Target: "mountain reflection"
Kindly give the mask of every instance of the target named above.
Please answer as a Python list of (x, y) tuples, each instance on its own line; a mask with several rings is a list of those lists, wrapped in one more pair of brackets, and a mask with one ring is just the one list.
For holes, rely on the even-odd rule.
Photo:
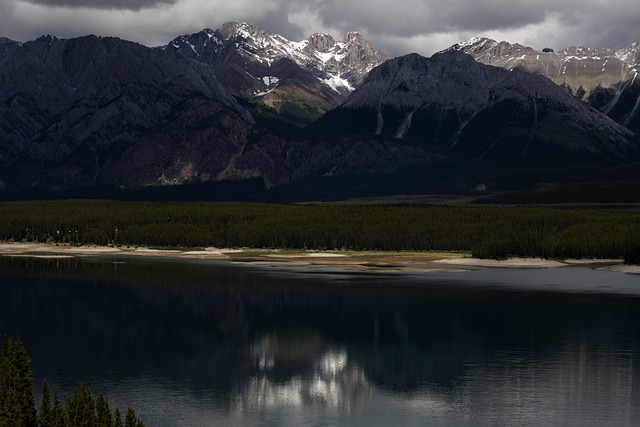
[[(139, 399), (135, 405), (149, 425), (210, 425), (203, 414), (218, 419), (217, 425), (244, 425), (258, 415), (278, 413), (272, 425), (281, 425), (288, 413), (362, 417), (351, 425), (391, 425), (411, 412), (410, 425), (441, 424), (476, 425), (469, 420), (483, 419), (485, 425), (632, 425), (640, 416), (640, 297), (500, 290), (480, 281), (477, 286), (460, 286), (454, 274), (438, 283), (427, 276), (416, 278), (339, 274), (339, 280), (329, 274), (313, 275), (211, 263), (134, 260), (66, 260), (0, 259), (0, 333), (20, 337), (30, 351), (37, 384), (45, 375), (64, 397), (84, 379), (94, 389), (116, 396), (125, 389)], [(579, 270), (566, 268), (553, 273), (556, 281)], [(522, 277), (532, 280), (525, 272), (511, 272), (515, 288)], [(181, 423), (166, 422), (172, 416)], [(469, 282), (474, 273), (464, 275)]]
[[(296, 407), (319, 407), (350, 411), (371, 394), (373, 387), (366, 379), (363, 369), (349, 360), (346, 350), (342, 348), (330, 348), (320, 352), (320, 341), (313, 343), (303, 341), (298, 343), (288, 342), (285, 348), (278, 347), (277, 355), (272, 352), (273, 337), (261, 341), (261, 345), (256, 348), (257, 364), (260, 372), (251, 378), (240, 394), (241, 409), (248, 411), (261, 410), (279, 406)], [(309, 369), (300, 369), (287, 380), (279, 381), (274, 378), (280, 375), (273, 375), (278, 369), (281, 362), (288, 371), (291, 361), (297, 364), (301, 362), (310, 364)]]

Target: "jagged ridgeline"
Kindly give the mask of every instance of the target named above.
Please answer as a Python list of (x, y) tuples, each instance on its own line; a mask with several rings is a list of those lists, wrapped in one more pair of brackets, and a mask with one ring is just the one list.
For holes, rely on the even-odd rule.
[(474, 38), (453, 46), (450, 50), (459, 50), (473, 56), (477, 61), (511, 70), (519, 69), (547, 77), (576, 97), (594, 106), (619, 123), (636, 132), (640, 131), (640, 82), (637, 78), (640, 67), (640, 41), (618, 50), (574, 46), (556, 51), (550, 48), (539, 51), (529, 47), (504, 41), (500, 42), (485, 38)]
[[(0, 193), (13, 194), (29, 190), (52, 191), (83, 189), (83, 197), (109, 197), (113, 190), (176, 186), (186, 193), (199, 191), (203, 199), (310, 200), (405, 194), (467, 193), (479, 185), (496, 192), (555, 187), (558, 193), (567, 185), (594, 188), (609, 202), (616, 193), (603, 189), (612, 187), (629, 188), (640, 180), (635, 172), (640, 156), (638, 137), (634, 132), (639, 102), (636, 89), (637, 44), (616, 53), (578, 50), (535, 52), (522, 47), (475, 40), (427, 58), (414, 54), (388, 60), (358, 33), (347, 33), (340, 41), (321, 33), (296, 43), (251, 24), (230, 22), (217, 29), (181, 36), (162, 47), (150, 48), (116, 38), (89, 36), (65, 40), (47, 36), (24, 44), (0, 38)], [(224, 193), (219, 183), (245, 183), (241, 191)], [(485, 64), (511, 51), (502, 69)], [(624, 201), (639, 201), (638, 195), (625, 191)], [(591, 71), (578, 75), (579, 66)], [(506, 65), (536, 63), (530, 67)], [(613, 82), (618, 69), (620, 82)]]
[(295, 171), (299, 145), (287, 140), (301, 126), (314, 120), (343, 101), (369, 70), (387, 58), (356, 33), (348, 33), (341, 42), (328, 35), (317, 34), (301, 42), (291, 42), (278, 35), (268, 34), (254, 25), (232, 22), (215, 31), (208, 30), (178, 38), (166, 46), (154, 49), (116, 38), (89, 36), (66, 40), (48, 36), (24, 44), (0, 38), (0, 192), (31, 188), (58, 189), (103, 186), (111, 188), (243, 180), (259, 177), (267, 188), (290, 181)]
[(0, 357), (0, 426), (4, 427), (31, 426), (52, 427), (81, 426), (122, 427), (144, 427), (143, 421), (135, 415), (135, 411), (131, 407), (127, 408), (124, 419), (118, 408), (111, 409), (107, 398), (102, 393), (95, 397), (90, 389), (82, 383), (64, 405), (55, 391), (52, 398), (45, 378), (42, 385), (42, 393), (38, 410), (36, 410), (33, 389), (33, 377), (31, 367), (31, 361), (21, 341), (5, 336)]
[(258, 119), (265, 125), (281, 129), (287, 124), (296, 127), (310, 123), (341, 103), (364, 79), (371, 69), (388, 59), (384, 53), (375, 50), (359, 33), (349, 32), (338, 42), (329, 34), (314, 34), (301, 42), (293, 42), (277, 34), (270, 34), (256, 25), (237, 22), (227, 22), (218, 30), (206, 29), (200, 32), (178, 37), (165, 47), (169, 50), (174, 50), (191, 59), (211, 65), (218, 79), (231, 94), (247, 102)]
[[(428, 58), (413, 54), (393, 59), (374, 69), (347, 101), (309, 127), (307, 137), (315, 142), (319, 152), (340, 152), (340, 159), (329, 162), (333, 173), (340, 171), (335, 167), (372, 169), (372, 161), (361, 161), (376, 149), (376, 159), (381, 168), (388, 170), (395, 163), (398, 169), (420, 162), (426, 172), (440, 164), (448, 164), (453, 171), (457, 163), (466, 162), (478, 177), (507, 171), (513, 177), (531, 174), (532, 181), (556, 178), (564, 174), (608, 167), (638, 161), (638, 145), (636, 135), (628, 129), (614, 122), (600, 112), (575, 98), (546, 78), (519, 70), (509, 71), (479, 63), (470, 56), (456, 51), (447, 51)], [(454, 180), (461, 175), (449, 174), (449, 179)]]

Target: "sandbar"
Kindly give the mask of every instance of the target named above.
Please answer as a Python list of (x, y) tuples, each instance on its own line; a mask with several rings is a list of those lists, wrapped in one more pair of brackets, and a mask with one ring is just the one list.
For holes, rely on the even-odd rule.
[(635, 274), (640, 274), (640, 266), (625, 266), (621, 260), (569, 260), (561, 261), (536, 258), (511, 258), (500, 260), (472, 258), (469, 254), (450, 252), (369, 252), (301, 250), (295, 251), (241, 248), (209, 248), (183, 250), (140, 247), (122, 247), (89, 245), (79, 246), (39, 243), (11, 242), (0, 242), (0, 256), (52, 258), (111, 256), (117, 255), (212, 260), (227, 260), (231, 262), (276, 267), (326, 266), (380, 272), (462, 272), (481, 267), (506, 268), (549, 268), (570, 267), (574, 265)]

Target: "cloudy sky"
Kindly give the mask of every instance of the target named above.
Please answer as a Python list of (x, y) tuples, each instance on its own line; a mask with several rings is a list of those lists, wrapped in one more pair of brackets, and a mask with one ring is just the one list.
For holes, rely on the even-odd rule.
[(66, 38), (89, 34), (116, 36), (151, 46), (166, 44), (177, 35), (196, 32), (204, 28), (219, 28), (224, 21), (236, 20), (256, 23), (271, 33), (278, 33), (292, 40), (300, 40), (315, 32), (327, 32), (340, 39), (346, 31), (359, 31), (378, 48), (393, 56), (416, 52), (427, 55), (474, 36), (484, 36), (528, 45), (538, 49), (549, 47), (559, 49), (573, 45), (620, 48), (640, 39), (640, 0), (492, 0), (227, 0), (0, 0), (0, 35), (19, 41), (31, 40), (45, 33)]

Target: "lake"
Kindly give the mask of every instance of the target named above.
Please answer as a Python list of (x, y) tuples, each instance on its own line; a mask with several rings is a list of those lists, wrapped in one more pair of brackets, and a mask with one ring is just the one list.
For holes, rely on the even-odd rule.
[(0, 257), (0, 333), (21, 338), (31, 356), (37, 401), (44, 376), (51, 390), (65, 399), (83, 381), (96, 393), (102, 392), (122, 411), (131, 405), (148, 426), (344, 426), (426, 425), (449, 426), (631, 426), (640, 423), (640, 276), (578, 267), (539, 269), (474, 268), (463, 272), (373, 272), (324, 267), (281, 268), (224, 261), (178, 260), (120, 256), (119, 257), (54, 258)]

